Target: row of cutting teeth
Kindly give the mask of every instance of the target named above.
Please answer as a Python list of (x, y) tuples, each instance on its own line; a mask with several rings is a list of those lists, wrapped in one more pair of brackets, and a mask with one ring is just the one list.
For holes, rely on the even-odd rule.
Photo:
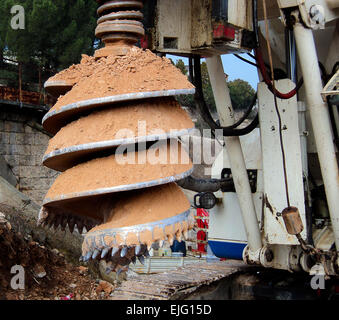
[(89, 251), (86, 255), (81, 257), (79, 261), (87, 262), (92, 259), (93, 260), (97, 259), (97, 258), (101, 259), (105, 259), (107, 263), (108, 261), (119, 263), (122, 267), (131, 263), (135, 263), (137, 258), (143, 265), (145, 257), (146, 259), (149, 255), (149, 251), (146, 245), (138, 245), (136, 246), (125, 246), (115, 247), (109, 248), (107, 247), (101, 250), (99, 249), (94, 249), (93, 251)]
[[(106, 246), (99, 246), (95, 245), (87, 251), (83, 249), (83, 254), (79, 261), (86, 262), (93, 260), (100, 259), (104, 259), (110, 266), (106, 272), (114, 271), (118, 273), (128, 270), (129, 263), (135, 264), (137, 259), (139, 260), (141, 264), (144, 264), (145, 258), (149, 257), (149, 250), (153, 247), (155, 243), (158, 243), (159, 247), (163, 247), (165, 240), (159, 240), (147, 245), (146, 244), (113, 246), (114, 247)], [(175, 237), (167, 237), (166, 241), (167, 240), (171, 246), (176, 238), (180, 243), (183, 239), (188, 240), (188, 234), (187, 230), (180, 233), (176, 233)]]
[[(112, 248), (108, 249), (108, 248), (104, 249), (101, 253), (101, 259), (104, 259), (106, 263), (106, 269), (105, 271), (107, 275), (111, 272), (116, 272), (118, 276), (121, 272), (128, 271), (129, 267), (131, 263), (135, 264), (137, 259), (138, 259), (141, 264), (145, 265), (145, 259), (149, 257), (150, 255), (146, 245), (141, 245), (137, 246), (123, 246), (119, 248)], [(87, 257), (83, 258), (82, 256), (79, 261), (86, 261)], [(98, 255), (95, 259), (100, 255), (96, 252), (94, 253)]]
[[(92, 230), (84, 236), (85, 238), (82, 247), (82, 253), (84, 258), (88, 257), (90, 259), (91, 257), (96, 258), (100, 252), (104, 251), (105, 254), (107, 250), (114, 248), (129, 247), (136, 247), (136, 249), (141, 245), (145, 245), (148, 251), (152, 247), (153, 243), (158, 242), (161, 248), (166, 240), (172, 245), (175, 239), (180, 242), (184, 239), (188, 239), (188, 230), (189, 230), (195, 227), (195, 220), (190, 212), (185, 221), (173, 221), (173, 223), (166, 223), (165, 220), (162, 220), (163, 225), (154, 226), (148, 225), (148, 228), (143, 228), (142, 225), (136, 225), (126, 230), (125, 228), (117, 229)], [(124, 251), (121, 255), (125, 256)]]
[(40, 212), (38, 221), (38, 225), (48, 228), (52, 228), (52, 227), (56, 230), (60, 226), (61, 231), (65, 231), (67, 226), (68, 226), (70, 232), (73, 233), (76, 226), (79, 233), (83, 233), (84, 228), (88, 231), (95, 227), (99, 223), (92, 219), (85, 217), (65, 213), (61, 214), (50, 212), (42, 214)]

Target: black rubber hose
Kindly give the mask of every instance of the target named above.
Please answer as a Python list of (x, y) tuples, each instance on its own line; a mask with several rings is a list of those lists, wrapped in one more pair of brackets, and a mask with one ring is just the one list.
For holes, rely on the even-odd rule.
[[(298, 92), (299, 90), (303, 84), (303, 77), (301, 77), (296, 86), (296, 91)], [(248, 54), (251, 58), (256, 59), (256, 57), (252, 54), (251, 53), (247, 53), (247, 56)], [(265, 62), (265, 66), (268, 68), (269, 67)], [(270, 87), (271, 90), (273, 90), (272, 84)], [(246, 60), (249, 62), (251, 61)]]
[(250, 107), (249, 107), (241, 118), (236, 122), (232, 125), (227, 127), (230, 128), (230, 129), (238, 127), (241, 124), (247, 119), (249, 115), (252, 111), (257, 99), (257, 93), (256, 93), (252, 100)]
[[(227, 127), (222, 127), (217, 124), (214, 120), (207, 106), (203, 96), (202, 83), (201, 77), (200, 56), (195, 56), (193, 60), (194, 60), (194, 67), (193, 65), (194, 73), (194, 83), (196, 88), (196, 92), (194, 98), (197, 108), (199, 112), (203, 118), (211, 128), (212, 130), (221, 129), (223, 130), (223, 136), (239, 136), (248, 134), (252, 131), (259, 125), (259, 120), (258, 113), (254, 119), (247, 127), (239, 129), (235, 129), (234, 125)], [(244, 121), (246, 119), (242, 119), (242, 121), (238, 121), (238, 125)], [(253, 107), (255, 103), (250, 106)]]
[(232, 127), (220, 127), (214, 120), (208, 110), (206, 110), (206, 106), (203, 101), (200, 100), (202, 99), (196, 99), (195, 97), (195, 102), (198, 108), (198, 110), (203, 118), (211, 128), (212, 130), (216, 130), (221, 129), (223, 132), (223, 136), (240, 136), (245, 135), (251, 132), (258, 126), (259, 122), (259, 118), (258, 113), (252, 121), (247, 127), (239, 129), (235, 129), (231, 126)]
[(329, 75), (327, 73), (326, 69), (323, 64), (319, 61), (318, 62), (319, 68), (321, 72), (323, 82), (326, 83), (328, 81), (329, 77)]
[(256, 48), (257, 47), (259, 46), (259, 42), (258, 23), (258, 1), (256, 0), (252, 0), (252, 5), (253, 23), (253, 31), (255, 35)]
[(227, 191), (227, 190), (232, 191), (234, 190), (234, 184), (232, 179), (202, 179), (196, 178), (192, 176), (189, 176), (185, 178), (177, 181), (176, 182), (179, 186), (185, 189), (197, 192), (215, 192), (221, 189), (222, 188)]
[(334, 75), (339, 67), (339, 61), (335, 61), (337, 62), (333, 65), (331, 73), (331, 77)]
[(189, 58), (189, 78), (190, 78), (189, 80), (193, 83), (195, 82), (194, 78), (193, 65), (193, 60), (191, 56)]
[(257, 68), (259, 67), (258, 64), (257, 64), (246, 59), (237, 54), (233, 54), (235, 57), (253, 66)]
[(334, 114), (333, 107), (329, 98), (329, 96), (326, 97), (326, 98), (328, 106), (330, 120), (333, 133), (334, 137), (334, 142), (338, 150), (339, 150), (339, 137), (338, 135), (336, 123)]
[[(334, 142), (337, 148), (339, 149), (339, 137), (338, 135), (336, 123), (333, 108), (333, 106), (329, 98), (329, 96), (326, 97), (329, 112), (330, 120), (334, 137)], [(322, 73), (322, 77), (325, 83), (330, 80), (331, 77), (335, 74), (336, 70), (338, 67), (339, 61), (338, 61), (333, 65), (332, 70), (330, 75), (328, 75), (324, 66), (319, 62), (320, 69)]]
[(307, 243), (310, 245), (314, 246), (313, 234), (312, 229), (313, 222), (312, 220), (313, 214), (312, 209), (313, 211), (312, 207), (310, 207), (306, 204), (305, 208), (305, 212), (307, 229)]

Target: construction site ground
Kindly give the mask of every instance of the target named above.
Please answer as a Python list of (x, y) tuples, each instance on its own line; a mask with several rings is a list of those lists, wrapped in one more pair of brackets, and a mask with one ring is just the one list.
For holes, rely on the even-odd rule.
[[(304, 300), (325, 299), (334, 300), (338, 299), (339, 286), (337, 281), (325, 282), (328, 290), (318, 291), (310, 289), (310, 276), (305, 274), (292, 274), (288, 272), (245, 265), (240, 261), (229, 260), (223, 261), (187, 258), (185, 265), (161, 272), (142, 274), (131, 271), (116, 280), (105, 281), (93, 271), (93, 265), (76, 265), (68, 263), (65, 258), (58, 250), (46, 247), (15, 231), (4, 215), (0, 213), (0, 300), (186, 300)], [(16, 275), (15, 271), (11, 273), (13, 266), (19, 266), (24, 267), (24, 289), (13, 290), (13, 279)], [(140, 270), (141, 265), (136, 264), (134, 271)]]
[[(73, 265), (67, 262), (62, 254), (57, 250), (46, 247), (28, 238), (24, 238), (20, 233), (16, 232), (2, 214), (0, 214), (0, 300), (131, 300), (157, 300), (184, 299), (192, 296), (192, 294), (207, 288), (211, 289), (211, 285), (216, 285), (220, 280), (233, 274), (246, 267), (238, 262), (215, 262), (209, 263), (205, 261), (186, 265), (170, 271), (153, 274), (139, 274), (132, 272), (127, 274), (127, 279), (122, 281), (110, 283), (100, 279), (86, 266)], [(25, 289), (12, 289), (12, 280), (16, 273), (11, 269), (17, 265), (24, 267), (24, 278)]]
[[(102, 296), (96, 292), (98, 284), (88, 273), (87, 268), (74, 266), (66, 262), (64, 257), (57, 250), (47, 248), (29, 239), (25, 239), (21, 234), (14, 231), (9, 222), (0, 215), (0, 300), (50, 300), (69, 299), (69, 298), (82, 300), (91, 299), (97, 299)], [(16, 275), (11, 273), (12, 267), (20, 264), (24, 269), (24, 290), (13, 290), (11, 284), (12, 278)]]

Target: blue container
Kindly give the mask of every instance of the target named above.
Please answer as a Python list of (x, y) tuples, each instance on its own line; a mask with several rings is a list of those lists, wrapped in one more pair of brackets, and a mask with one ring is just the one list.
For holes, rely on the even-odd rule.
[(185, 241), (179, 242), (176, 240), (174, 240), (173, 245), (171, 247), (172, 252), (182, 252), (184, 257), (185, 255), (186, 257), (186, 245)]
[(209, 240), (208, 243), (214, 255), (220, 258), (226, 258), (231, 259), (242, 260), (242, 256), (244, 248), (246, 247), (247, 243), (234, 242), (228, 241), (213, 241)]

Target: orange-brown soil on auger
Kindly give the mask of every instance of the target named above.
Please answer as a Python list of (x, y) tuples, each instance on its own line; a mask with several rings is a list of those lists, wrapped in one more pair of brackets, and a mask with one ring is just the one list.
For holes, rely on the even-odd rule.
[[(64, 228), (68, 225), (71, 231), (77, 226), (80, 231), (85, 227), (90, 230), (86, 235), (83, 247), (83, 260), (109, 257), (112, 268), (119, 272), (122, 266), (127, 266), (137, 258), (142, 260), (154, 242), (168, 240), (172, 242), (175, 237), (180, 241), (195, 224), (189, 210), (190, 205), (182, 191), (173, 181), (182, 179), (191, 173), (193, 164), (177, 139), (159, 134), (171, 134), (173, 130), (193, 129), (192, 122), (171, 95), (194, 93), (194, 87), (187, 78), (169, 59), (160, 57), (150, 51), (133, 46), (144, 34), (141, 9), (144, 1), (132, 1), (99, 1), (97, 36), (106, 44), (105, 48), (96, 52), (95, 57), (83, 56), (80, 64), (74, 65), (48, 80), (45, 87), (60, 98), (45, 117), (46, 129), (56, 134), (50, 143), (46, 152), (47, 160), (55, 160), (54, 166), (60, 170), (68, 169), (59, 175), (47, 193), (39, 217), (39, 222), (45, 225)], [(135, 144), (130, 139), (158, 134), (153, 142), (144, 143), (142, 139)], [(74, 146), (71, 150), (63, 150), (51, 155), (52, 151)], [(105, 142), (119, 139), (119, 146)], [(95, 146), (88, 144), (98, 142)]]
[[(86, 234), (83, 244), (83, 257), (89, 254), (93, 254), (95, 250), (104, 251), (113, 250), (112, 255), (116, 254), (117, 250), (125, 247), (127, 251), (128, 249), (143, 246), (149, 249), (152, 244), (158, 241), (162, 242), (167, 240), (171, 243), (176, 237), (180, 242), (183, 236), (186, 237), (188, 230), (194, 228), (194, 219), (191, 212), (185, 219), (175, 221), (167, 220), (169, 222), (165, 223), (166, 219), (173, 218), (173, 219), (186, 212), (190, 209), (190, 203), (180, 188), (174, 183), (168, 184), (121, 194), (113, 199), (108, 207), (109, 212), (106, 216), (106, 221), (102, 224), (95, 227)], [(136, 257), (139, 249), (136, 249)], [(128, 227), (128, 230), (122, 229)]]
[(61, 81), (66, 83), (71, 86), (75, 85), (78, 82), (82, 79), (88, 76), (92, 73), (96, 63), (97, 58), (96, 60), (94, 57), (83, 54), (82, 57), (81, 62), (78, 64), (74, 64), (72, 65), (68, 68), (60, 72), (48, 79), (47, 84), (50, 83), (57, 81)]
[(69, 104), (91, 99), (130, 93), (179, 89), (192, 89), (195, 87), (188, 81), (187, 76), (182, 74), (180, 70), (173, 65), (169, 59), (159, 57), (148, 50), (144, 50), (137, 47), (132, 47), (125, 56), (111, 55), (107, 57), (103, 57), (93, 62), (90, 58), (90, 63), (87, 63), (87, 59), (83, 59), (86, 63), (79, 69), (87, 75), (81, 78), (69, 92), (59, 98), (57, 102), (51, 110), (58, 110), (62, 107)]
[[(192, 129), (194, 125), (188, 114), (184, 111), (173, 97), (161, 98), (144, 101), (125, 104), (94, 112), (70, 123), (61, 129), (50, 141), (45, 155), (56, 150), (83, 144), (113, 140), (125, 138), (125, 136), (121, 137), (125, 132), (131, 132), (134, 134), (130, 138), (141, 136), (163, 133), (169, 133), (174, 130)], [(139, 121), (145, 121), (141, 125)]]
[(119, 228), (149, 223), (168, 218), (182, 213), (186, 211), (190, 208), (190, 203), (185, 195), (175, 183), (171, 183), (150, 188), (143, 189), (127, 193), (123, 193), (116, 197), (116, 200), (106, 221), (102, 224), (95, 227), (91, 231), (103, 230), (113, 228)]
[[(139, 183), (166, 178), (187, 172), (192, 168), (192, 164), (187, 154), (179, 142), (176, 149), (168, 141), (161, 141), (156, 143), (149, 149), (138, 151), (131, 151), (126, 154), (113, 155), (101, 158), (97, 158), (75, 166), (67, 170), (59, 175), (47, 193), (46, 198), (51, 200), (62, 196), (66, 197), (69, 194), (91, 191), (103, 188), (111, 188), (117, 186)], [(126, 146), (127, 150), (132, 146)]]

